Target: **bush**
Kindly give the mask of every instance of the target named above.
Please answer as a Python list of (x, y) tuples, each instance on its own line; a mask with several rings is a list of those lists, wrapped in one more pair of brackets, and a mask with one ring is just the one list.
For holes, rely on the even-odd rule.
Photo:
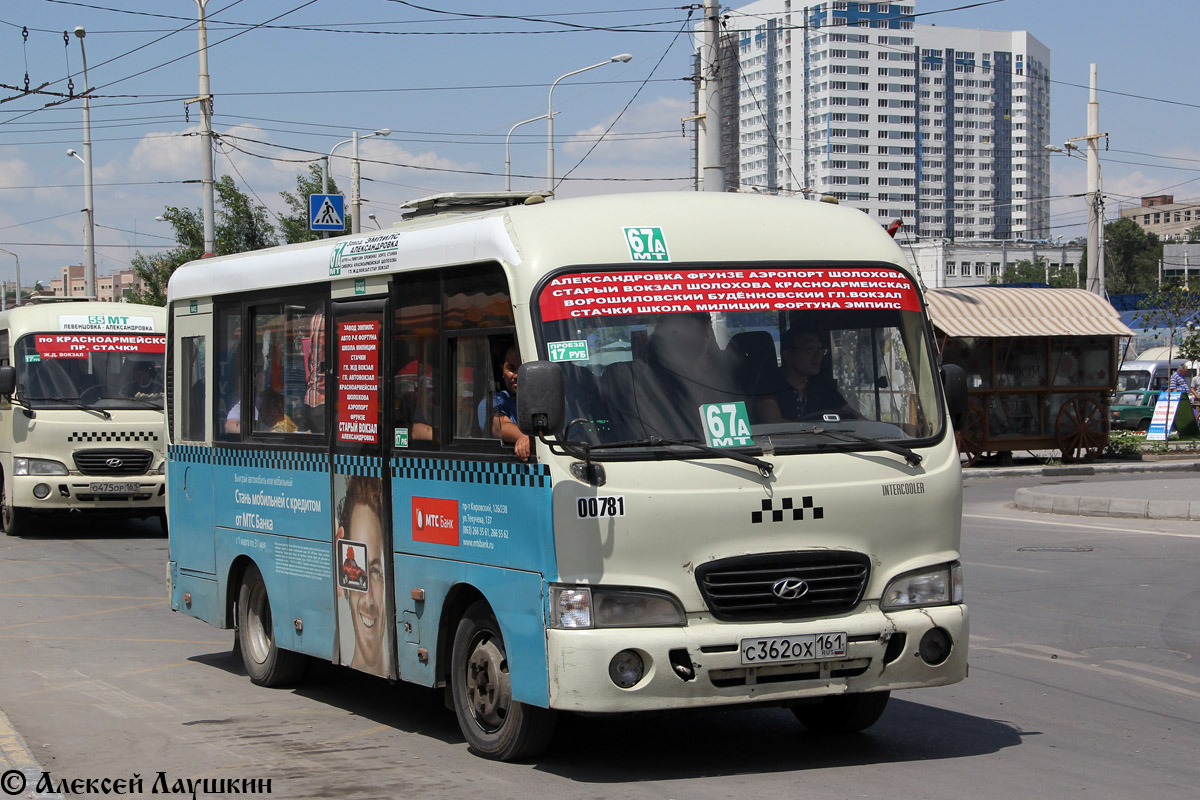
[(1140, 457), (1144, 440), (1144, 435), (1133, 431), (1121, 430), (1115, 430), (1110, 433), (1109, 441), (1105, 451), (1106, 456), (1117, 458), (1135, 458)]

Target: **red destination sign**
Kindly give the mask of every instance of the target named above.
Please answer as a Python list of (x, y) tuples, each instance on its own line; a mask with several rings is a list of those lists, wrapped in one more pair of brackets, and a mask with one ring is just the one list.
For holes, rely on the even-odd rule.
[(339, 442), (374, 444), (379, 443), (380, 351), (380, 322), (376, 320), (338, 322), (338, 374), (339, 382), (337, 432)]
[(545, 322), (578, 317), (703, 312), (869, 309), (921, 310), (917, 290), (909, 278), (899, 270), (873, 267), (847, 268), (810, 269), (734, 269), (707, 271), (671, 270), (626, 272), (592, 272), (561, 275), (549, 282), (540, 295), (541, 317)]

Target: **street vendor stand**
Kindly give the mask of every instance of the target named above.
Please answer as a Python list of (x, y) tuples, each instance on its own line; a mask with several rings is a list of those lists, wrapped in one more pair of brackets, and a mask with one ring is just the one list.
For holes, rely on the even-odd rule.
[(959, 365), (967, 374), (969, 407), (955, 434), (967, 465), (991, 454), (1025, 450), (1058, 449), (1066, 462), (1094, 458), (1107, 446), (1109, 431), (1109, 397), (1115, 386), (1121, 338), (1133, 335), (1112, 306), (1100, 296), (1078, 289), (983, 287), (928, 290), (927, 298), (936, 341), (945, 363)]

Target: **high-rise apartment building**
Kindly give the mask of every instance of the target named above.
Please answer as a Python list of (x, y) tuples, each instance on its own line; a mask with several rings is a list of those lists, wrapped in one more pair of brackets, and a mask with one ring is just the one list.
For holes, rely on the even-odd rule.
[(903, 219), (905, 233), (923, 238), (1037, 240), (1049, 235), (1049, 50), (1028, 32), (979, 30), (916, 24), (916, 2), (885, 3), (838, 0), (763, 0), (724, 12), (720, 47), (724, 153), (738, 152), (736, 163), (725, 163), (727, 185), (746, 192), (831, 194), (881, 220)]

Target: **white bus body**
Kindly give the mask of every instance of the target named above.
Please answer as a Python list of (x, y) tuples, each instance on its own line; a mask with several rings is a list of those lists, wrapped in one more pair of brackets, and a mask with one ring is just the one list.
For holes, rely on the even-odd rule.
[[(890, 690), (951, 684), (966, 676), (968, 623), (959, 562), (961, 471), (921, 292), (902, 252), (878, 224), (856, 210), (823, 203), (747, 195), (682, 193), (602, 196), (415, 219), (388, 230), (207, 260), (177, 270), (169, 286), (175, 385), (169, 470), (171, 607), (237, 633), (251, 679), (268, 685), (297, 679), (297, 653), (358, 667), (370, 661), (358, 646), (366, 628), (383, 629), (383, 657), (364, 670), (429, 686), (450, 686), (463, 733), (475, 751), (492, 758), (519, 758), (551, 741), (551, 711), (613, 712), (761, 703), (785, 704), (817, 731), (859, 730), (877, 719)], [(547, 397), (564, 419), (521, 460), (484, 411), (501, 405), (500, 361), (509, 335), (518, 343), (530, 389), (517, 395), (520, 416)], [(772, 423), (765, 397), (787, 404), (779, 352), (812, 327), (808, 356), (820, 361), (825, 390), (853, 407)], [(387, 595), (370, 605), (357, 592), (377, 578), (364, 576), (340, 487), (357, 476), (376, 476), (387, 555), (377, 567)], [(321, 412), (306, 411), (289, 373), (288, 352), (325, 364)], [(289, 425), (258, 419), (257, 389), (286, 396)], [(200, 346), (216, 354), (206, 371), (187, 373), (187, 352)], [(207, 397), (202, 420), (184, 420), (183, 398)], [(697, 327), (703, 344), (672, 343), (673, 329)], [(562, 372), (564, 390), (538, 381), (537, 370)], [(222, 359), (237, 365), (223, 381), (212, 366)], [(348, 595), (368, 611), (343, 610)]]
[(3, 524), (8, 535), (30, 533), (32, 517), (56, 511), (165, 518), (165, 424), (162, 368), (166, 342), (166, 316), (163, 308), (124, 303), (53, 301), (17, 307), (0, 313), (0, 382), (8, 392), (0, 398), (0, 470), (3, 474)]

